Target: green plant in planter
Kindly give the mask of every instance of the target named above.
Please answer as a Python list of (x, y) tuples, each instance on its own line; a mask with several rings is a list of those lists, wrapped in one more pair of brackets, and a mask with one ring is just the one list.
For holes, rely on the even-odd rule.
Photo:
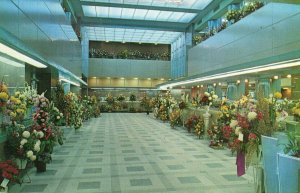
[(288, 135), (289, 143), (286, 145), (285, 146), (284, 152), (285, 154), (289, 154), (296, 157), (300, 157), (300, 136), (298, 136), (293, 132), (292, 132), (288, 133)]
[(131, 93), (129, 100), (133, 102), (134, 101), (136, 101), (136, 95), (132, 94)]

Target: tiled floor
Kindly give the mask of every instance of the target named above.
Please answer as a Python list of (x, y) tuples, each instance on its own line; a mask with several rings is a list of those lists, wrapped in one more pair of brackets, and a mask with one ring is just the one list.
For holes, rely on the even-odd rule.
[(229, 150), (214, 150), (208, 147), (208, 141), (198, 139), (181, 128), (171, 129), (168, 123), (164, 123), (144, 114), (108, 113), (99, 118), (88, 121), (77, 133), (71, 129), (66, 129), (66, 140), (64, 145), (56, 148), (53, 157), (53, 162), (47, 166), (47, 173), (36, 173), (34, 168), (29, 173), (33, 183), (14, 186), (10, 189), (10, 193), (36, 193), (108, 193), (171, 193), (175, 192), (182, 193), (254, 193), (253, 179), (248, 175), (241, 177), (236, 177), (235, 158), (231, 156)]

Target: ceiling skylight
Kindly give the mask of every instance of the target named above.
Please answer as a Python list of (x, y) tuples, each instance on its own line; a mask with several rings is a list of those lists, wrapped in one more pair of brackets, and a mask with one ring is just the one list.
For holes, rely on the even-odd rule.
[(175, 41), (181, 33), (181, 32), (162, 31), (148, 30), (136, 29), (120, 28), (98, 27), (85, 27), (89, 40), (100, 41), (105, 41), (126, 42), (147, 43), (169, 44)]
[(124, 19), (145, 20), (159, 21), (176, 22), (187, 23), (191, 21), (196, 15), (196, 13), (179, 12), (169, 11), (152, 10), (148, 9), (141, 9), (125, 8), (115, 7), (95, 6), (83, 5), (82, 7), (85, 16), (90, 17), (112, 18)]
[(135, 6), (141, 5), (159, 7), (170, 7), (179, 8), (194, 9), (201, 10), (205, 8), (212, 0), (80, 0), (83, 2), (92, 2), (105, 3), (120, 4), (124, 4), (137, 5)]

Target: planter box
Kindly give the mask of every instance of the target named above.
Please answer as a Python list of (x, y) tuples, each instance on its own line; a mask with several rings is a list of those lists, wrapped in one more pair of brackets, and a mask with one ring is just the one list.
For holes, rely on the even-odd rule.
[(266, 193), (279, 193), (279, 185), (277, 171), (277, 153), (282, 151), (278, 145), (278, 139), (272, 137), (262, 136), (262, 144), (263, 160), (265, 179), (265, 189)]
[(279, 187), (280, 193), (295, 193), (300, 192), (299, 182), (300, 166), (300, 158), (298, 158), (279, 153), (278, 154), (278, 168), (279, 172), (278, 177), (279, 175)]

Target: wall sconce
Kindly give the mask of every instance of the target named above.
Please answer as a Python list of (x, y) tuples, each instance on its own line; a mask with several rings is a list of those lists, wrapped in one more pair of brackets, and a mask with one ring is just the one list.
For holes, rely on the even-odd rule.
[(250, 81), (247, 79), (245, 79), (245, 83), (248, 83)]
[(240, 84), (240, 80), (237, 80), (236, 83), (239, 84)]
[(280, 77), (277, 76), (272, 77), (276, 80)]
[(223, 84), (220, 82), (217, 84), (220, 86)]
[(201, 86), (197, 85), (197, 89), (198, 88)]
[(205, 86), (201, 85), (201, 89), (202, 88)]
[(217, 84), (215, 83), (213, 83), (213, 85), (215, 88)]

